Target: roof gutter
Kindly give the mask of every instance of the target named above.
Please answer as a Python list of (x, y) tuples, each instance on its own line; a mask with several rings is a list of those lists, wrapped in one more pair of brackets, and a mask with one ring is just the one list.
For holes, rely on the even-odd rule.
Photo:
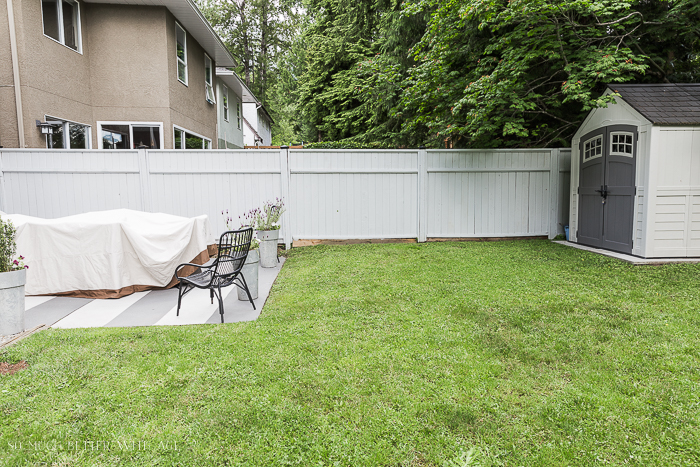
[(17, 121), (18, 132), (19, 148), (25, 148), (25, 138), (23, 122), (22, 100), (21, 95), (20, 79), (18, 58), (16, 34), (12, 0), (7, 0), (8, 20), (10, 40), (12, 65), (13, 69), (13, 81), (15, 97)]
[(223, 66), (236, 66), (236, 62), (228, 48), (223, 42), (219, 35), (215, 32), (213, 28), (209, 22), (204, 16), (195, 3), (191, 0), (187, 0), (190, 6), (194, 11), (199, 18), (206, 26), (209, 31), (215, 38), (219, 45), (227, 54), (231, 61), (231, 65), (220, 65)]

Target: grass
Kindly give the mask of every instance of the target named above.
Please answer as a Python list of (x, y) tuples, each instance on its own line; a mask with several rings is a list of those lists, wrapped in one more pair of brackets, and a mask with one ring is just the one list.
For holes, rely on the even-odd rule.
[(239, 324), (121, 329), (44, 330), (1, 353), (0, 361), (28, 361), (28, 369), (0, 378), (0, 463), (7, 465), (193, 465), (303, 466), (628, 465), (700, 465), (700, 265), (635, 266), (544, 241), (514, 241), (316, 247), (292, 250), (259, 321)]

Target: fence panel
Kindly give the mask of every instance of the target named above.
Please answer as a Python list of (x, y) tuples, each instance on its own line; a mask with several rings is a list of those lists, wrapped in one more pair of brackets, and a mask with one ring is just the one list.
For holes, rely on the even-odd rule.
[(294, 239), (363, 239), (386, 238), (417, 238), (418, 167), (417, 169), (418, 150), (289, 150), (290, 176), (290, 200), (293, 235)]
[(240, 226), (238, 217), (253, 208), (262, 206), (264, 202), (282, 196), (281, 187), (280, 150), (215, 150), (187, 151), (161, 150), (148, 152), (151, 210), (155, 212), (164, 212), (180, 216), (191, 217), (203, 214), (208, 214), (214, 234), (225, 231), (226, 227), (222, 211), (228, 211), (233, 220), (232, 229)]
[(238, 216), (268, 200), (284, 196), (287, 209), (282, 224), (285, 244), (293, 239), (348, 239), (462, 237), (555, 236), (568, 220), (569, 149), (511, 150), (307, 150), (301, 149), (176, 151), (169, 150), (108, 151), (104, 150), (0, 150), (0, 211), (52, 218), (96, 210), (124, 208), (186, 216), (208, 215), (215, 235), (226, 229), (222, 211), (228, 210), (234, 220), (233, 227), (238, 227)]
[(550, 178), (552, 149), (536, 150), (427, 150), (428, 187), (427, 191), (428, 237), (495, 237), (548, 235), (550, 226)]
[(86, 151), (42, 149), (17, 151), (1, 150), (2, 194), (2, 203), (0, 207), (7, 212), (46, 218), (55, 218), (92, 211), (125, 208), (140, 210), (144, 208), (140, 187), (138, 151)]

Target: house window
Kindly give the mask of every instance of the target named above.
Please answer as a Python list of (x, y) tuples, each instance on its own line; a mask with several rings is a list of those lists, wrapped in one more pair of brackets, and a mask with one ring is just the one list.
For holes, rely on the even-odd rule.
[(212, 61), (210, 57), (205, 54), (205, 92), (206, 100), (210, 103), (215, 104), (215, 97), (213, 87), (213, 82)]
[(584, 144), (583, 157), (584, 162), (593, 159), (597, 157), (602, 157), (602, 134), (586, 141)]
[(188, 81), (187, 70), (187, 61), (186, 38), (186, 31), (176, 22), (176, 27), (177, 71), (178, 80), (187, 85)]
[(46, 135), (47, 148), (60, 149), (90, 149), (90, 126), (63, 120), (48, 116), (46, 116), (46, 122), (53, 123), (51, 134)]
[(240, 102), (236, 102), (237, 123), (237, 128), (240, 129), (241, 129), (241, 106)]
[(611, 146), (610, 155), (618, 155), (630, 157), (633, 157), (633, 135), (630, 133), (611, 133)]
[(223, 85), (222, 86), (222, 97), (223, 117), (226, 122), (230, 121), (229, 120), (228, 96), (228, 90), (227, 86)]
[(80, 29), (80, 17), (79, 4), (73, 0), (42, 0), (42, 14), (44, 35), (76, 51), (81, 52)]
[(184, 129), (178, 127), (174, 127), (174, 149), (212, 149), (212, 143), (210, 139)]
[(162, 129), (162, 123), (140, 123), (118, 122), (111, 122), (107, 123), (99, 123), (101, 144), (102, 149), (138, 149), (142, 148), (155, 149), (160, 149), (162, 145), (161, 137)]

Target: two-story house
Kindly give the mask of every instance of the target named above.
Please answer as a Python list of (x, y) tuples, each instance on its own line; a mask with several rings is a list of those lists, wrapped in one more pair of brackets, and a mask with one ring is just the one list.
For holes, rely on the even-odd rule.
[(244, 147), (244, 136), (245, 122), (243, 118), (243, 106), (251, 104), (256, 105), (259, 101), (235, 72), (226, 68), (216, 68), (217, 87), (216, 91), (220, 105), (217, 131), (218, 132), (218, 148), (239, 149)]
[(244, 101), (240, 86), (226, 85), (216, 77), (216, 67), (233, 67), (235, 63), (229, 51), (191, 0), (7, 0), (7, 8), (0, 8), (0, 145), (5, 147), (126, 149), (139, 147), (187, 149), (194, 148), (217, 148), (223, 139), (225, 147), (242, 146), (242, 131), (237, 141), (233, 131), (224, 138), (218, 138), (218, 116), (229, 103)]
[(273, 122), (272, 118), (262, 104), (258, 102), (245, 102), (243, 105), (243, 112), (244, 124), (243, 133), (245, 146), (271, 146), (271, 126)]

